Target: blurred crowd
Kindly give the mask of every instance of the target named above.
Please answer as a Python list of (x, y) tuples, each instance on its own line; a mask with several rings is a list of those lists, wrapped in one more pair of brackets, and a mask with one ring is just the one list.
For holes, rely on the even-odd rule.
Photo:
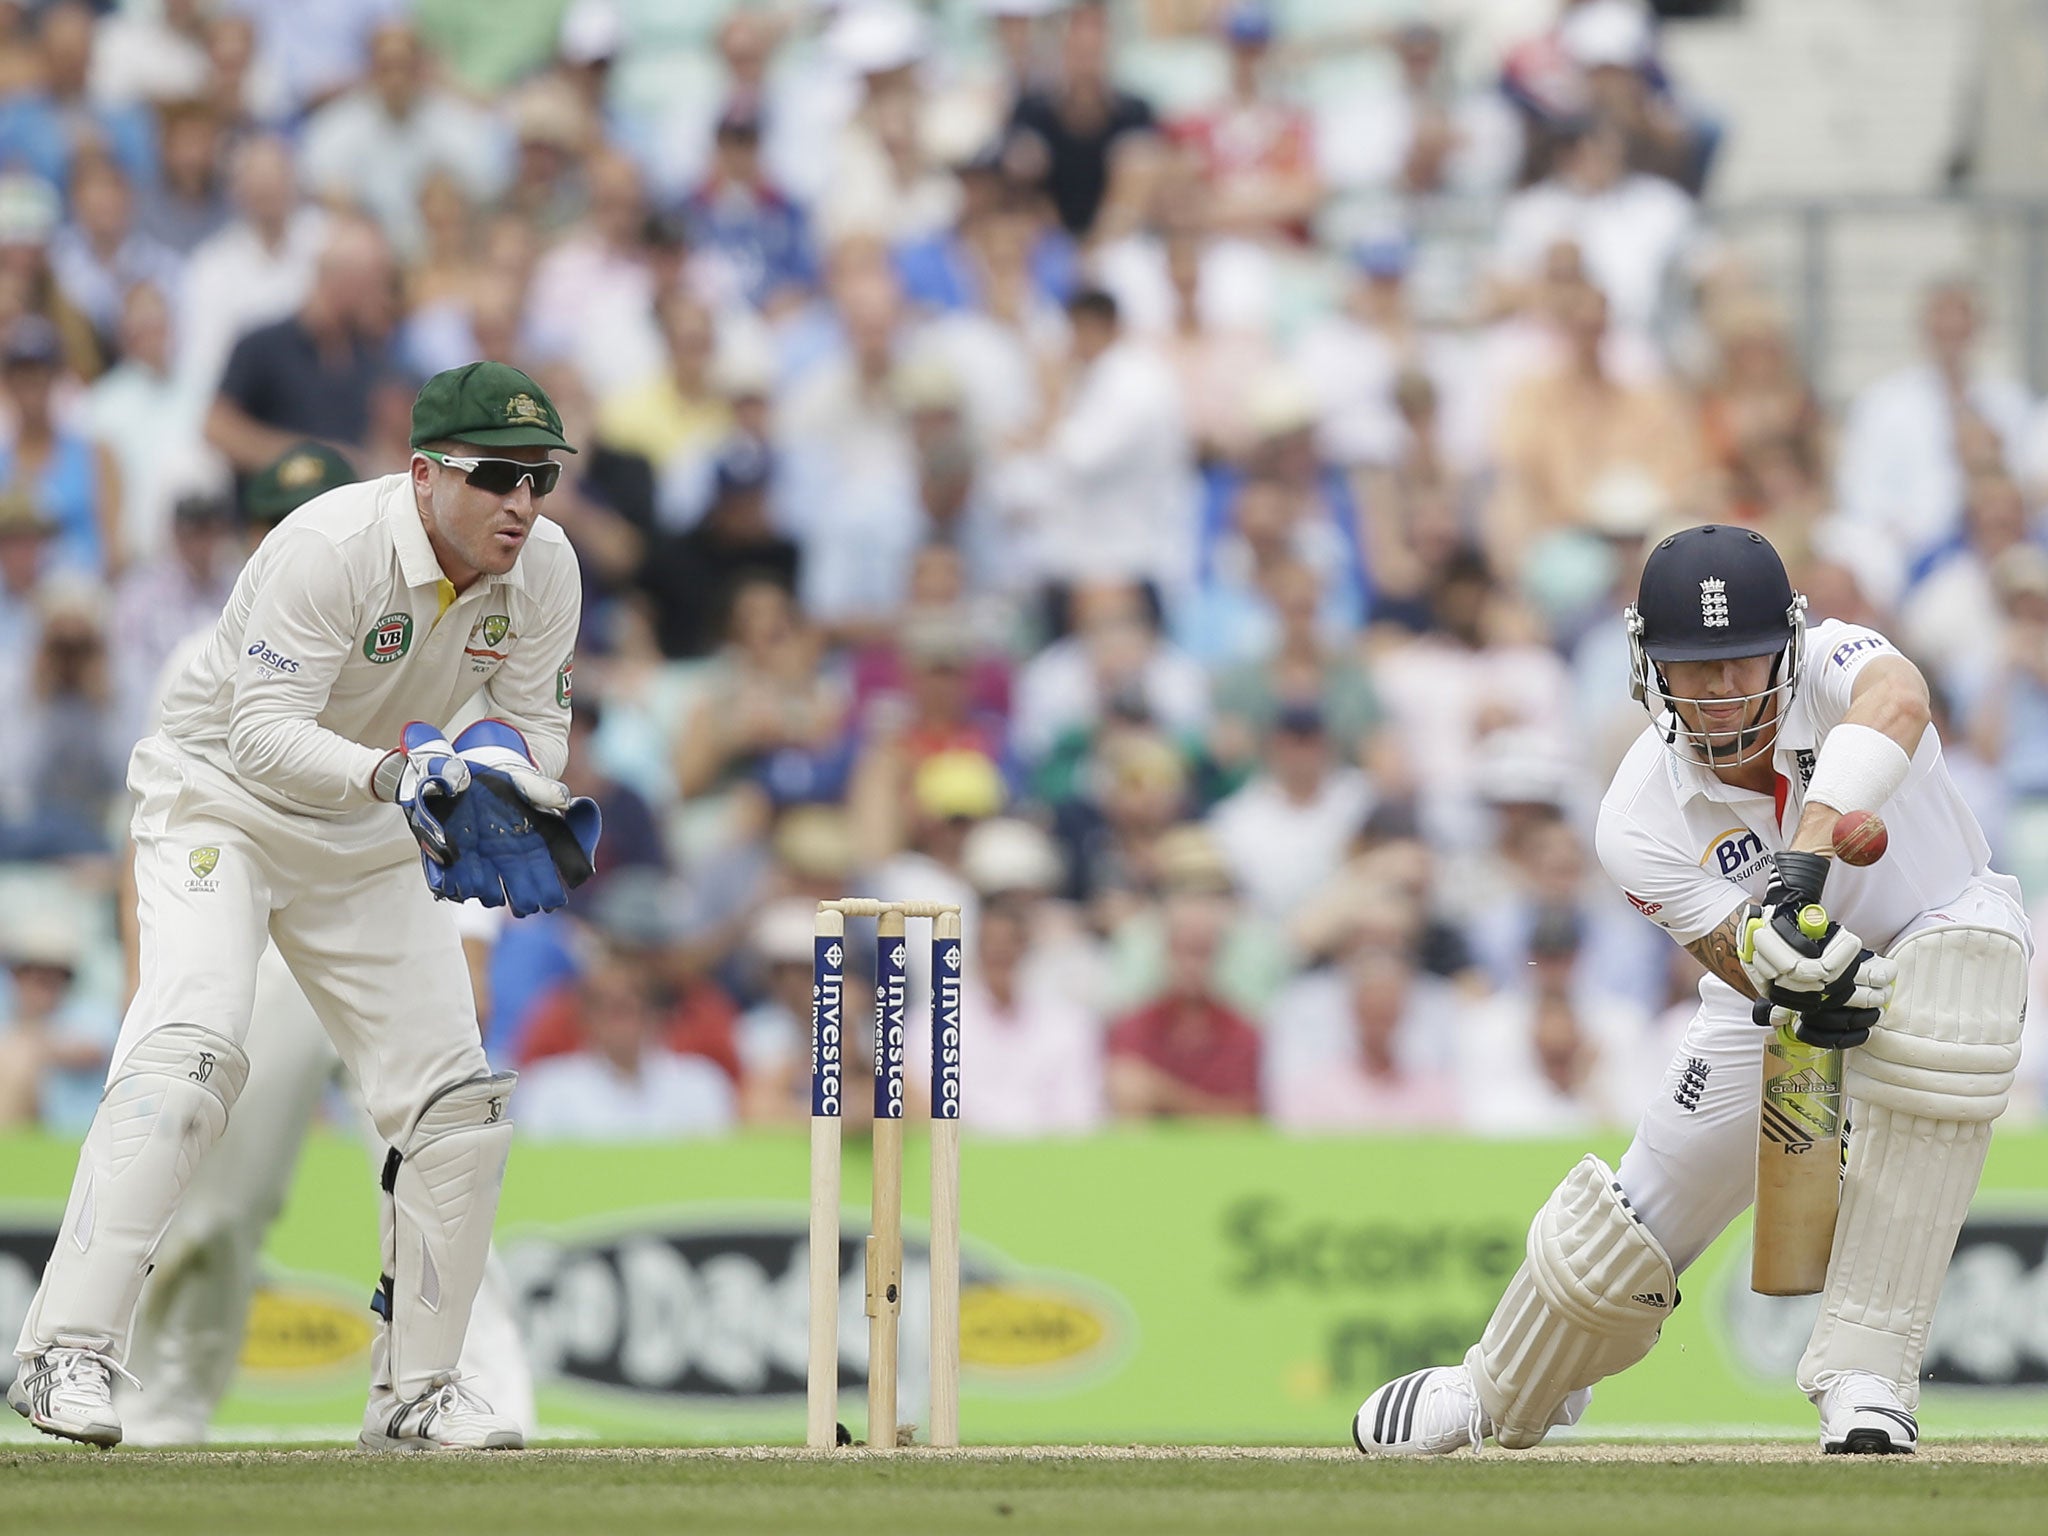
[[(2048, 416), (1985, 356), (1967, 279), (1925, 294), (1920, 361), (1831, 409), (1810, 389), (1776, 302), (1699, 213), (1724, 128), (1663, 65), (1654, 15), (1636, 0), (1471, 0), (1450, 30), (1422, 3), (1368, 28), (1337, 7), (1230, 0), (691, 0), (0, 1), (0, 673), (13, 715), (0, 791), (0, 1124), (84, 1125), (124, 993), (117, 932), (127, 752), (147, 724), (163, 658), (216, 615), (261, 527), (245, 498), (297, 444), (327, 444), (364, 478), (405, 468), (410, 398), (429, 373), (487, 355), (541, 379), (581, 448), (547, 507), (578, 548), (586, 583), (570, 782), (606, 807), (605, 869), (561, 915), (504, 926), (481, 980), (489, 1052), (524, 1074), (518, 1118), (529, 1136), (691, 1136), (806, 1112), (812, 904), (842, 894), (959, 902), (967, 929), (965, 1117), (979, 1135), (1065, 1135), (1124, 1119), (1258, 1116), (1296, 1130), (1451, 1129), (1505, 1137), (1626, 1126), (1662, 1076), (1699, 974), (1597, 871), (1588, 832), (1605, 777), (1640, 728), (1619, 620), (1647, 548), (1668, 529), (1714, 519), (1766, 531), (1822, 616), (1880, 624), (1928, 669), (1949, 755), (2007, 867), (2048, 895)], [(1491, 206), (1485, 249), (1439, 247), (1422, 215), (1446, 198)]]

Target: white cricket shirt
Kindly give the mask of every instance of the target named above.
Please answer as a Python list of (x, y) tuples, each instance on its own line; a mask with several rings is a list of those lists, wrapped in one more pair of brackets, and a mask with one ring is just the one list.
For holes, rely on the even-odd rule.
[[(1740, 902), (1762, 899), (1769, 877), (1768, 855), (1786, 848), (1799, 823), (1806, 786), (1822, 741), (1849, 709), (1854, 678), (1876, 657), (1898, 654), (1887, 639), (1873, 630), (1829, 620), (1808, 631), (1797, 696), (1787, 710), (1772, 756), (1779, 793), (1763, 795), (1731, 786), (1665, 750), (1654, 725), (1647, 725), (1620, 766), (1601, 804), (1595, 841), (1600, 861), (1634, 906), (1684, 945), (1719, 927)], [(1824, 898), (1829, 915), (1881, 953), (1913, 918), (1956, 900), (1972, 882), (1991, 882), (2019, 903), (2018, 881), (1989, 871), (1989, 849), (1979, 824), (1947, 772), (1936, 731), (1925, 731), (1903, 785), (1882, 808), (1889, 846), (1880, 861), (1860, 869), (1834, 861)]]
[(541, 772), (557, 778), (566, 764), (574, 642), (581, 612), (577, 558), (558, 526), (539, 517), (511, 571), (481, 578), (458, 596), (447, 583), (419, 518), (409, 475), (400, 473), (326, 492), (290, 515), (265, 538), (244, 569), (209, 640), (167, 688), (158, 740), (182, 756), (205, 763), (263, 802), (285, 812), (324, 818), (350, 817), (376, 806), (371, 775), (410, 721), (446, 726), (483, 689), (492, 713), (522, 730)]

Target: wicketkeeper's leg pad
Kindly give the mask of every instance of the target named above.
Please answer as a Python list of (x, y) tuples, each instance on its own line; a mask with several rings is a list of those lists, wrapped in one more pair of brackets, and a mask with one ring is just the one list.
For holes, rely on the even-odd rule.
[(16, 1349), (23, 1356), (57, 1343), (94, 1348), (119, 1361), (125, 1359), (136, 1306), (152, 1259), (197, 1164), (219, 1137), (248, 1076), (248, 1059), (233, 1040), (201, 1026), (174, 1022), (147, 1033), (132, 1047), (111, 1078), (85, 1139), (64, 1220)]
[(1525, 1259), (1466, 1361), (1499, 1444), (1508, 1448), (1533, 1448), (1559, 1419), (1567, 1398), (1645, 1357), (1677, 1300), (1675, 1271), (1659, 1243), (1632, 1210), (1610, 1167), (1590, 1154), (1568, 1173), (1530, 1225)]
[(426, 1104), (402, 1146), (391, 1149), (384, 1168), (383, 1274), (374, 1304), (386, 1320), (388, 1336), (385, 1362), (389, 1385), (403, 1397), (416, 1395), (457, 1371), (476, 1291), (481, 1284), (512, 1138), (512, 1124), (505, 1111), (517, 1074), (499, 1073), (446, 1087)]
[(1842, 1372), (1867, 1372), (1893, 1381), (1908, 1409), (1917, 1405), (1920, 1368), (1936, 1303), (1987, 1154), (1993, 1120), (2003, 1111), (2018, 1063), (2026, 993), (2026, 955), (2020, 940), (2001, 929), (1957, 925), (1927, 929), (1896, 947), (1897, 979), (1893, 1001), (1866, 1044), (1847, 1053), (1843, 1073), (1851, 1135), (1822, 1311), (1797, 1372), (1801, 1388), (1816, 1397)]

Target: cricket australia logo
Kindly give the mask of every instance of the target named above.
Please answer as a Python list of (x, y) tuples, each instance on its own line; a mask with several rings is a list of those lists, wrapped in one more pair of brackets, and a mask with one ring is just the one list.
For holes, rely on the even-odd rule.
[(189, 892), (211, 892), (217, 889), (219, 882), (211, 877), (219, 863), (220, 851), (216, 845), (193, 848), (188, 855), (188, 867), (193, 877), (185, 882), (185, 889)]
[(1730, 621), (1724, 580), (1716, 577), (1710, 577), (1700, 581), (1702, 625), (1709, 628), (1729, 628)]
[(509, 425), (548, 425), (547, 418), (538, 402), (531, 395), (521, 392), (509, 397), (504, 408), (504, 418)]
[(399, 660), (409, 651), (413, 636), (414, 622), (410, 612), (391, 612), (380, 618), (366, 635), (362, 647), (363, 656), (374, 664), (387, 664)]

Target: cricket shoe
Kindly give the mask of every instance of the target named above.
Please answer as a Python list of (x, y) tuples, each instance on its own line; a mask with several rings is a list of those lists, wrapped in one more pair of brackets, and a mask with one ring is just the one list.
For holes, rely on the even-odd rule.
[(1904, 1406), (1894, 1382), (1867, 1372), (1844, 1372), (1816, 1398), (1820, 1413), (1820, 1445), (1824, 1454), (1876, 1455), (1913, 1454), (1917, 1448), (1918, 1430), (1914, 1414)]
[(373, 1390), (358, 1443), (360, 1449), (376, 1451), (487, 1450), (523, 1449), (525, 1441), (520, 1425), (498, 1413), (480, 1396), (465, 1386), (458, 1377), (449, 1376), (412, 1399), (400, 1399), (390, 1389)]
[(24, 1358), (7, 1393), (7, 1402), (36, 1428), (49, 1435), (106, 1447), (118, 1445), (124, 1436), (112, 1399), (112, 1376), (117, 1373), (138, 1386), (127, 1372), (100, 1353), (86, 1348), (56, 1345)]
[(1465, 1365), (1433, 1367), (1415, 1371), (1380, 1387), (1364, 1401), (1354, 1418), (1353, 1439), (1359, 1450), (1366, 1455), (1437, 1456), (1469, 1447), (1475, 1449), (1493, 1432)]

